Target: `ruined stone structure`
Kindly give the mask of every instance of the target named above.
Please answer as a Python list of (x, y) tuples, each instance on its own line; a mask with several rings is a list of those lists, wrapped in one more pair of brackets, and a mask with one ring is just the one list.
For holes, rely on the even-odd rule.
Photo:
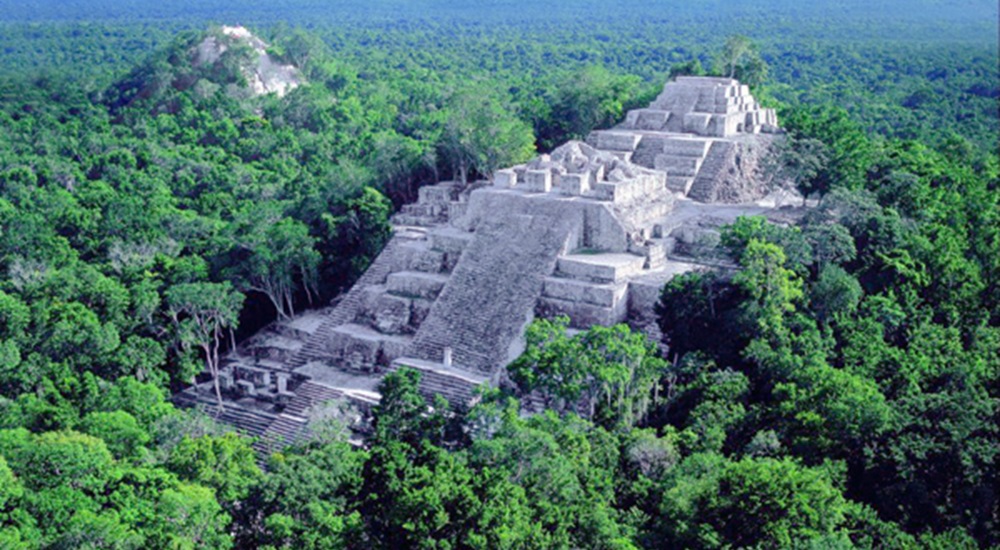
[(634, 163), (666, 172), (668, 187), (673, 191), (703, 202), (741, 203), (759, 198), (766, 190), (760, 185), (761, 179), (757, 173), (760, 161), (770, 148), (773, 138), (768, 135), (779, 131), (774, 110), (761, 108), (745, 86), (732, 79), (704, 77), (680, 77), (666, 85), (659, 97), (647, 108), (629, 112), (625, 122), (614, 129), (594, 132), (588, 140), (595, 147), (613, 152)]
[[(275, 326), (245, 345), (232, 357), (223, 382), (234, 404), (222, 416), (262, 438), (258, 445), (281, 444), (297, 437), (317, 404), (331, 398), (349, 399), (364, 407), (377, 402), (376, 385), (382, 375), (405, 366), (421, 370), (424, 395), (444, 395), (456, 408), (468, 405), (480, 383), (501, 383), (505, 366), (523, 350), (523, 331), (533, 318), (567, 315), (574, 329), (626, 322), (655, 333), (653, 306), (664, 283), (679, 273), (698, 268), (698, 258), (678, 256), (718, 238), (716, 228), (740, 215), (768, 213), (769, 206), (707, 204), (700, 199), (760, 198), (753, 166), (745, 166), (751, 148), (766, 152), (771, 137), (758, 134), (778, 129), (773, 111), (760, 109), (745, 87), (730, 79), (682, 77), (671, 83), (649, 108), (631, 112), (622, 126), (592, 134), (586, 142), (571, 142), (526, 164), (498, 171), (491, 180), (464, 188), (450, 181), (420, 189), (418, 203), (406, 206), (395, 218), (395, 235), (359, 281), (333, 307)], [(180, 396), (180, 401), (211, 407), (211, 396), (194, 388)]]
[(254, 96), (274, 93), (281, 97), (303, 84), (305, 80), (300, 70), (292, 65), (279, 62), (267, 52), (268, 44), (242, 26), (221, 26), (217, 33), (208, 36), (193, 49), (192, 62), (195, 67), (215, 64), (229, 48), (228, 42), (241, 43), (252, 48), (254, 54), (252, 60), (240, 68)]

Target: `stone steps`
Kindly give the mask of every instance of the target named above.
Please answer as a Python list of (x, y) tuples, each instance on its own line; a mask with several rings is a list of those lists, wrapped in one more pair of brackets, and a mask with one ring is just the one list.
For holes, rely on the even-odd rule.
[(284, 410), (284, 414), (296, 416), (304, 418), (308, 414), (308, 410), (312, 407), (327, 401), (344, 398), (345, 395), (343, 391), (309, 381), (302, 383), (294, 392), (295, 396)]
[(475, 375), (471, 373), (459, 373), (440, 365), (412, 358), (404, 358), (394, 362), (390, 368), (393, 372), (401, 368), (408, 367), (418, 370), (421, 375), (420, 392), (429, 402), (433, 402), (434, 396), (440, 395), (446, 398), (453, 408), (461, 410), (467, 408), (475, 398), (476, 389), (488, 380), (484, 377)]
[[(694, 109), (700, 98), (700, 92), (698, 88), (685, 85), (679, 78), (678, 81), (669, 83), (665, 86), (663, 91), (649, 108), (666, 110), (675, 113), (688, 113)], [(668, 131), (677, 132), (683, 131), (683, 122), (679, 116), (672, 116), (668, 122), (667, 127)]]
[(243, 408), (236, 404), (228, 404), (220, 409), (214, 396), (198, 395), (196, 389), (190, 389), (174, 396), (174, 403), (178, 406), (188, 408), (194, 408), (220, 422), (233, 426), (247, 435), (256, 437), (263, 433), (274, 420), (276, 415), (268, 412)]
[(669, 111), (653, 109), (641, 109), (628, 113), (626, 121), (626, 126), (636, 129), (654, 131), (662, 130), (667, 124), (671, 115)]
[(398, 236), (394, 236), (378, 256), (350, 290), (346, 292), (330, 313), (325, 321), (305, 343), (296, 355), (289, 360), (289, 368), (293, 369), (323, 357), (326, 342), (335, 327), (353, 321), (357, 317), (363, 298), (364, 289), (373, 285), (385, 284), (388, 276), (397, 263), (402, 245), (412, 239)]
[(442, 363), (444, 347), (452, 348), (456, 365), (478, 372), (490, 373), (506, 362), (511, 347), (521, 336), (528, 317), (541, 293), (543, 279), (552, 272), (558, 255), (570, 235), (572, 220), (545, 215), (517, 215), (484, 221), (477, 229), (476, 238), (469, 244), (454, 270), (451, 279), (434, 304), (416, 335), (410, 352), (415, 358)]
[(691, 184), (688, 194), (691, 199), (702, 201), (711, 200), (711, 189), (716, 179), (728, 165), (728, 159), (736, 145), (723, 141), (717, 141), (712, 145), (703, 163), (698, 175)]
[(274, 452), (296, 443), (299, 439), (306, 425), (305, 419), (283, 414), (278, 416), (252, 445), (260, 457), (266, 457)]
[(659, 170), (664, 170), (670, 176), (674, 176), (695, 177), (700, 169), (703, 158), (701, 157), (670, 155), (666, 154), (660, 154), (655, 157), (654, 163), (654, 167)]
[(640, 166), (651, 168), (655, 168), (655, 160), (658, 155), (662, 154), (663, 148), (663, 140), (650, 136), (648, 137), (643, 137), (631, 158), (631, 162)]
[(674, 192), (687, 196), (691, 189), (696, 178), (695, 177), (681, 176), (670, 176), (668, 175), (666, 183), (668, 189)]
[(663, 154), (679, 156), (688, 156), (702, 158), (706, 155), (711, 144), (711, 140), (706, 139), (688, 138), (668, 138), (663, 141)]

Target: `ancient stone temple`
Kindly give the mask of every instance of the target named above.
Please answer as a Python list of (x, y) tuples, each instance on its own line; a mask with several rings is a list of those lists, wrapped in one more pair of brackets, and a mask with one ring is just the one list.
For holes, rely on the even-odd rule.
[(629, 112), (625, 122), (615, 129), (593, 132), (588, 141), (596, 147), (617, 153), (634, 163), (666, 172), (668, 186), (671, 190), (704, 202), (744, 202), (758, 198), (761, 193), (758, 165), (769, 149), (773, 140), (769, 135), (779, 131), (774, 110), (761, 108), (746, 87), (731, 79), (704, 77), (680, 77), (666, 85), (663, 91), (650, 107)]
[[(656, 334), (653, 306), (665, 281), (707, 263), (691, 251), (718, 242), (717, 227), (744, 214), (768, 214), (771, 206), (751, 203), (764, 195), (758, 165), (770, 148), (777, 123), (773, 111), (761, 109), (745, 87), (730, 79), (682, 77), (668, 84), (650, 108), (633, 111), (619, 127), (593, 133), (586, 142), (570, 142), (526, 164), (498, 171), (491, 180), (464, 187), (450, 181), (421, 188), (418, 203), (405, 206), (395, 218), (395, 235), (359, 281), (331, 307), (271, 327), (247, 343), (230, 358), (223, 381), (231, 400), (221, 417), (261, 437), (261, 446), (295, 440), (320, 402), (340, 397), (364, 406), (377, 402), (376, 384), (384, 374), (406, 366), (422, 371), (422, 393), (443, 396), (458, 408), (470, 403), (479, 384), (502, 382), (505, 366), (523, 350), (523, 330), (536, 317), (568, 316), (574, 329), (626, 322)], [(212, 396), (196, 387), (179, 396), (179, 401), (212, 408)]]

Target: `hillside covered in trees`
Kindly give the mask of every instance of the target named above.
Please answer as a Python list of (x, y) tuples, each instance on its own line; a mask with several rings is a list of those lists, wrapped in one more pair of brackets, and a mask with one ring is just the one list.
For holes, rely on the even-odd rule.
[[(0, 2), (0, 427), (0, 548), (988, 548), (1000, 544), (1000, 227), (997, 7), (991, 2), (796, 3), (784, 0), (663, 5), (622, 0), (546, 6), (522, 2), (304, 2), (117, 2)], [(623, 326), (571, 333), (557, 320), (532, 324), (525, 353), (509, 367), (516, 389), (486, 391), (476, 407), (453, 415), (418, 395), (416, 371), (386, 377), (368, 442), (352, 446), (336, 418), (320, 426), (306, 444), (258, 458), (246, 438), (196, 413), (175, 408), (168, 399), (235, 343), (276, 318), (327, 303), (355, 280), (386, 242), (389, 216), (422, 185), (449, 178), (474, 179), (620, 120), (627, 109), (648, 103), (670, 75), (736, 72), (778, 113), (794, 148), (784, 167), (818, 203), (798, 226), (782, 227), (746, 217), (724, 230), (721, 245), (737, 272), (684, 275), (667, 285), (656, 313), (670, 353)], [(300, 84), (282, 95), (255, 93), (251, 84), (262, 55), (273, 65), (292, 68)], [(532, 391), (543, 394), (551, 411), (527, 418), (518, 414), (517, 396)], [(221, 25), (245, 25), (267, 44), (264, 54), (226, 34)], [(196, 54), (209, 39), (228, 48), (208, 57)]]

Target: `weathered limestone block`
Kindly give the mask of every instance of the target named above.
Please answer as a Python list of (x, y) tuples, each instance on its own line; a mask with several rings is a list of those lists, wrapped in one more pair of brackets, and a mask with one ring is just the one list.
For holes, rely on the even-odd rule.
[(666, 173), (670, 177), (676, 177), (680, 176), (687, 177), (693, 177), (699, 167), (698, 159), (690, 157), (679, 157), (674, 155), (660, 154), (655, 157), (653, 167)]
[(591, 192), (591, 196), (599, 200), (608, 201), (613, 201), (615, 196), (615, 183), (607, 182), (598, 182), (593, 185)]
[(451, 202), (449, 205), (447, 215), (449, 221), (456, 220), (464, 216), (468, 209), (468, 202)]
[(609, 254), (578, 254), (560, 257), (557, 262), (557, 272), (567, 277), (582, 281), (587, 281), (599, 283), (612, 283), (640, 273), (645, 262), (645, 257), (624, 253), (613, 253)]
[(627, 316), (627, 300), (623, 300), (614, 307), (598, 306), (586, 303), (569, 301), (546, 297), (541, 297), (538, 301), (535, 311), (536, 315), (543, 318), (552, 318), (564, 315), (570, 318), (570, 327), (580, 329), (588, 329), (596, 325), (608, 326), (624, 322)]
[(278, 335), (275, 335), (270, 337), (258, 340), (246, 346), (250, 354), (259, 359), (264, 359), (276, 361), (287, 361), (296, 354), (302, 345), (302, 340), (290, 338)]
[(401, 272), (390, 274), (387, 278), (387, 292), (400, 296), (433, 299), (438, 296), (447, 281), (447, 276), (416, 272)]
[(387, 294), (383, 294), (377, 301), (373, 325), (378, 331), (387, 334), (402, 334), (406, 332), (410, 325), (411, 321), (411, 300), (403, 297)]
[(433, 300), (414, 298), (411, 303), (411, 313), (410, 317), (411, 329), (415, 333), (419, 328), (427, 317), (433, 304)]
[(258, 388), (268, 388), (271, 384), (271, 371), (244, 364), (237, 364), (234, 368), (235, 379), (243, 381), (248, 381)]
[(349, 324), (338, 327), (332, 331), (326, 343), (328, 354), (337, 363), (350, 370), (364, 372), (370, 372), (374, 370), (379, 360), (382, 344), (376, 333), (372, 331), (366, 331), (359, 325)]
[[(442, 270), (445, 272), (451, 272), (459, 260), (463, 252), (471, 241), (473, 237), (472, 233), (455, 227), (442, 227), (436, 229), (429, 234), (432, 249), (444, 253)], [(462, 218), (454, 218), (452, 222), (459, 223)]]
[[(558, 177), (555, 185), (561, 194), (569, 196), (581, 196), (591, 192), (590, 177), (590, 172), (576, 174), (564, 174)], [(600, 169), (603, 174), (603, 166)]]
[(605, 307), (615, 307), (625, 296), (627, 289), (623, 283), (601, 284), (590, 283), (566, 278), (550, 277), (545, 280), (543, 291), (543, 296), (573, 302), (580, 302)]
[(596, 133), (596, 148), (609, 151), (624, 151), (631, 152), (635, 150), (641, 140), (641, 136), (633, 133), (615, 132), (604, 131)]
[(711, 143), (709, 139), (681, 137), (675, 137), (673, 138), (666, 138), (663, 142), (663, 153), (668, 155), (681, 156), (686, 156), (700, 158), (704, 157), (708, 150)]
[(720, 241), (720, 234), (718, 230), (688, 225), (683, 225), (676, 228), (672, 231), (670, 236), (676, 239), (679, 244), (686, 245), (701, 245), (716, 246)]
[(630, 252), (636, 254), (646, 257), (645, 269), (649, 269), (656, 270), (661, 268), (666, 264), (668, 251), (667, 246), (663, 240), (656, 241), (648, 240), (641, 244), (636, 244), (630, 247)]
[(389, 365), (400, 358), (406, 356), (409, 350), (410, 341), (401, 339), (387, 339), (382, 342), (381, 350), (377, 366), (381, 368)]
[(415, 255), (412, 257), (407, 270), (431, 273), (437, 273), (441, 272), (444, 266), (445, 255), (443, 252), (432, 250), (426, 250), (423, 254)]
[(418, 202), (422, 204), (436, 204), (434, 205), (446, 204), (452, 201), (455, 194), (454, 186), (445, 184), (425, 186), (418, 189)]
[(494, 174), (493, 185), (502, 188), (511, 188), (516, 186), (518, 182), (518, 177), (516, 171), (512, 169), (505, 169), (503, 170), (499, 170)]
[(760, 134), (758, 135), (743, 135), (731, 140), (718, 140), (713, 143), (689, 192), (689, 197), (702, 202), (742, 203), (762, 198), (769, 190), (766, 179), (760, 175), (767, 165), (766, 159), (775, 153), (774, 145), (779, 136)]
[(711, 133), (712, 129), (711, 125), (712, 121), (712, 114), (700, 113), (688, 113), (684, 115), (684, 127), (685, 131), (691, 133), (699, 135), (716, 135)]
[(525, 186), (527, 191), (534, 192), (549, 193), (552, 189), (552, 171), (545, 169), (541, 170), (527, 170), (525, 173)]
[(664, 194), (666, 183), (666, 175), (662, 172), (653, 172), (628, 179), (616, 170), (609, 174), (609, 182), (599, 182), (594, 186), (592, 195), (602, 200), (606, 200), (618, 205), (627, 204), (645, 200), (654, 200)]
[(449, 255), (460, 255), (468, 245), (473, 236), (467, 232), (445, 228), (439, 228), (430, 233), (431, 246), (433, 250), (439, 251)]
[(385, 294), (386, 290), (385, 285), (372, 285), (358, 290), (358, 306), (356, 310), (356, 315), (348, 322), (355, 322), (360, 324), (371, 325), (374, 323), (375, 317), (378, 307), (378, 300)]
[(399, 252), (392, 267), (392, 272), (407, 271), (417, 271), (429, 273), (440, 273), (444, 267), (445, 253), (441, 251), (432, 249), (426, 241), (417, 241), (412, 243), (406, 243), (401, 247)]
[(644, 130), (658, 131), (663, 129), (667, 124), (671, 115), (670, 111), (654, 109), (639, 109), (628, 112), (625, 124), (626, 127)]
[(655, 306), (659, 301), (663, 286), (670, 279), (664, 276), (664, 280), (655, 282), (643, 281), (633, 281), (629, 283), (628, 296), (628, 309), (630, 316), (634, 318), (643, 317), (651, 317), (651, 313), (655, 310)]

